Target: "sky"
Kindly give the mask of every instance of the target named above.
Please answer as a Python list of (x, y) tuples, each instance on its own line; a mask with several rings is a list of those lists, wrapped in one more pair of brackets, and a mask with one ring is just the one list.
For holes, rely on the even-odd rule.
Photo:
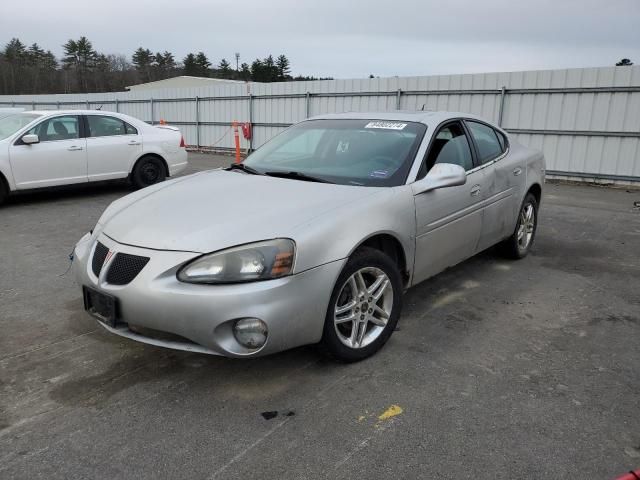
[(382, 77), (608, 66), (625, 57), (640, 64), (640, 0), (296, 0), (183, 0), (177, 1), (149, 0), (37, 0), (28, 8), (16, 0), (3, 0), (0, 9), (0, 45), (17, 36), (27, 45), (35, 42), (61, 56), (63, 43), (70, 38), (87, 36), (99, 52), (130, 55), (139, 45), (154, 51), (171, 51), (179, 61), (189, 52), (204, 51), (214, 65), (223, 57), (235, 65), (235, 51), (241, 54), (240, 62), (251, 63), (255, 58), (284, 53), (290, 59), (293, 74), (362, 79), (370, 74)]

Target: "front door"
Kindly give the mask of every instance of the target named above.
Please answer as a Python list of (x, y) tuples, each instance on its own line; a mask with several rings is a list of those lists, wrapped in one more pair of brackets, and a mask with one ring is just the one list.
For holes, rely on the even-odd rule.
[(47, 118), (26, 133), (38, 135), (39, 143), (27, 145), (18, 140), (10, 147), (9, 154), (11, 166), (17, 189), (24, 189), (87, 182), (87, 157), (86, 142), (84, 138), (80, 138), (80, 120), (78, 115), (61, 115)]
[(457, 121), (442, 126), (432, 141), (419, 177), (426, 174), (435, 163), (450, 163), (462, 166), (467, 172), (467, 182), (463, 185), (443, 188), (419, 194), (420, 179), (413, 184), (416, 213), (416, 247), (413, 284), (417, 283), (436, 274), (445, 269), (462, 261), (476, 253), (482, 225), (482, 191), (486, 183), (484, 169), (475, 167), (469, 140), (461, 123)]

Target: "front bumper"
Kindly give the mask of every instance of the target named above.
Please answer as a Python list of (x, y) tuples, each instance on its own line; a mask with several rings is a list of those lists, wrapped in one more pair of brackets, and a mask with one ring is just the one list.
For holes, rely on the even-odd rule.
[[(176, 277), (177, 270), (186, 262), (201, 254), (192, 252), (161, 251), (123, 245), (102, 234), (84, 236), (75, 247), (74, 270), (78, 284), (89, 286), (116, 297), (119, 304), (118, 324), (113, 328), (99, 322), (104, 327), (113, 333), (146, 343), (170, 348), (236, 357), (266, 355), (298, 346), (317, 342), (321, 339), (325, 316), (334, 284), (346, 260), (338, 260), (288, 277), (272, 280), (230, 285), (198, 285), (179, 282)], [(129, 284), (121, 286), (108, 284), (101, 272), (100, 279), (92, 272), (91, 261), (97, 240), (114, 252), (150, 257), (149, 262)], [(257, 350), (248, 350), (235, 340), (232, 330), (234, 320), (248, 317), (259, 318), (267, 324), (269, 333), (265, 345)], [(183, 338), (167, 340), (144, 334), (147, 329), (179, 336)]]

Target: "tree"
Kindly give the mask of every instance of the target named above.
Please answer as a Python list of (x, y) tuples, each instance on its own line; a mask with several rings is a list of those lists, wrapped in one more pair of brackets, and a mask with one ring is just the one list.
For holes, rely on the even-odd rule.
[(64, 66), (67, 70), (74, 70), (77, 84), (80, 92), (87, 92), (89, 88), (89, 74), (94, 70), (97, 53), (93, 48), (92, 44), (86, 37), (82, 36), (76, 41), (71, 39), (63, 45), (64, 55), (62, 62)]
[(240, 67), (240, 73), (239, 71), (240, 79), (241, 79), (245, 81), (250, 81), (251, 79), (251, 70), (248, 64), (246, 63), (242, 63)]
[(231, 67), (229, 63), (226, 59), (223, 58), (220, 62), (218, 68), (218, 73), (221, 79), (222, 78), (227, 79), (231, 78), (232, 72)]
[(155, 59), (154, 69), (156, 70), (156, 78), (161, 79), (169, 78), (175, 74), (177, 67), (173, 54), (167, 51), (162, 52), (164, 53), (157, 52), (154, 57)]
[(143, 83), (152, 81), (153, 66), (156, 58), (149, 49), (146, 49), (139, 47), (132, 56), (132, 62), (138, 72), (140, 79)]
[(252, 62), (251, 69), (251, 80), (258, 82), (263, 82), (267, 81), (267, 80), (264, 74), (264, 67), (262, 61), (259, 59), (257, 59)]
[(283, 81), (291, 78), (290, 73), (290, 63), (287, 57), (283, 53), (276, 59), (277, 77), (278, 80)]
[(193, 53), (189, 53), (183, 60), (183, 72), (185, 75), (196, 76), (198, 75), (198, 66), (196, 62), (196, 57)]
[(201, 51), (195, 56), (195, 61), (198, 71), (198, 76), (209, 77), (209, 69), (211, 65), (206, 55)]
[(626, 58), (622, 58), (619, 62), (616, 63), (616, 66), (632, 66), (633, 64), (633, 63), (630, 59)]
[(28, 55), (26, 47), (18, 38), (13, 38), (6, 44), (2, 53), (3, 59), (7, 66), (7, 74), (4, 82), (8, 90), (17, 93), (23, 93), (24, 86), (18, 80), (24, 75), (24, 68), (27, 63)]
[(272, 82), (277, 81), (278, 77), (278, 70), (276, 66), (272, 55), (270, 55), (264, 59), (262, 63), (263, 63), (264, 74), (267, 82)]

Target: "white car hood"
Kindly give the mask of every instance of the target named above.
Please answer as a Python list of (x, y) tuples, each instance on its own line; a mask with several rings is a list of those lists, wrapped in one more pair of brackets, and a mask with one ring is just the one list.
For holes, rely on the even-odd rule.
[(112, 213), (108, 209), (101, 220), (103, 233), (120, 243), (147, 248), (205, 253), (249, 242), (281, 237), (295, 238), (296, 228), (330, 211), (380, 191), (375, 188), (327, 184), (246, 174), (221, 170), (213, 170), (174, 181), (170, 185), (149, 187), (154, 190), (144, 196), (145, 189), (131, 195), (130, 204), (126, 204), (127, 196), (115, 203)]

